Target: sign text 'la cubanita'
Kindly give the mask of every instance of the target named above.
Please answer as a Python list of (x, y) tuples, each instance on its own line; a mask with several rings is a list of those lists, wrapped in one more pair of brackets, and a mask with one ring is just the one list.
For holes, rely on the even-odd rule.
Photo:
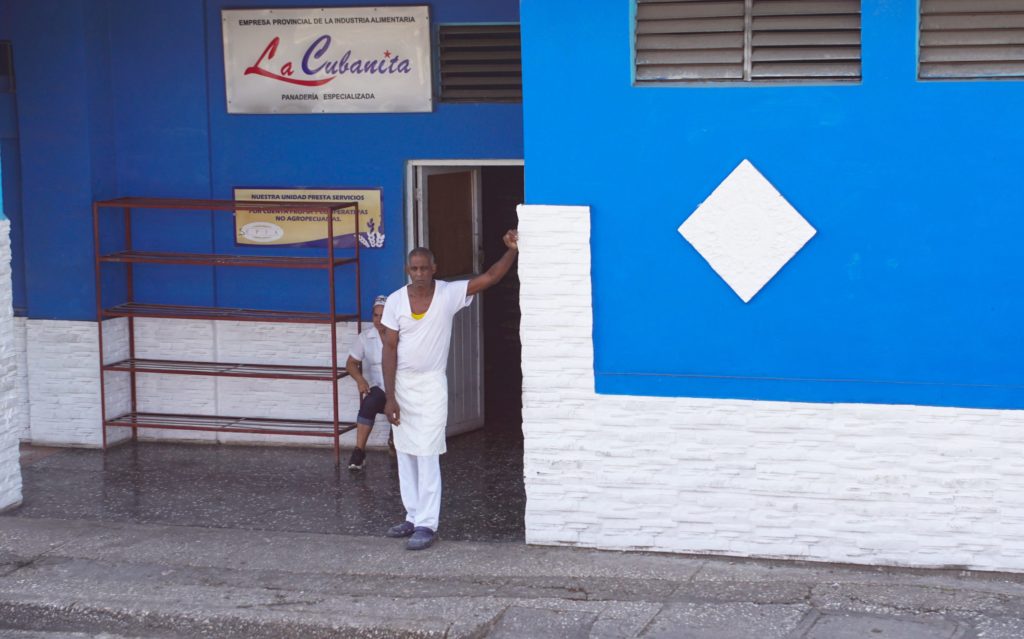
[(432, 81), (429, 9), (425, 6), (273, 9), (223, 9), (222, 16), (227, 111), (239, 114), (303, 114), (386, 112), (428, 112), (432, 110)]

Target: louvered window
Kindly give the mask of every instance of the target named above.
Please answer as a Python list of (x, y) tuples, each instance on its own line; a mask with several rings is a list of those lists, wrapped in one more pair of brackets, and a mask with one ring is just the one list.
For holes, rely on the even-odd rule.
[(477, 102), (508, 101), (522, 101), (522, 91), (520, 29), (518, 24), (499, 25), (441, 25), (439, 31), (440, 100), (445, 101), (473, 101)]
[(1024, 78), (1024, 0), (921, 0), (920, 30), (919, 77), (925, 79), (986, 78)]
[(637, 0), (635, 44), (636, 83), (644, 84), (703, 82), (827, 82), (858, 81), (861, 75), (860, 48), (860, 0)]

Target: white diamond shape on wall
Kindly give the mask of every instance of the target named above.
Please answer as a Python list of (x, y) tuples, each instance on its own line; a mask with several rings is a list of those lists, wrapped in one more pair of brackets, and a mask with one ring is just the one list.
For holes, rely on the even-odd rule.
[(744, 302), (749, 302), (817, 232), (748, 160), (744, 160), (684, 222), (677, 231), (684, 237)]

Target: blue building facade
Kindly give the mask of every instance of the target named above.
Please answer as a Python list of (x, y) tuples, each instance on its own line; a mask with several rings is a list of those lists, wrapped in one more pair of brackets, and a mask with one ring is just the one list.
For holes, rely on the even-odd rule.
[[(865, 3), (862, 12), (862, 80), (853, 84), (725, 86), (636, 86), (633, 81), (633, 5), (619, 2), (584, 16), (574, 3), (523, 3), (524, 64), (528, 98), (524, 104), (440, 104), (429, 114), (294, 115), (230, 115), (226, 111), (219, 17), (223, 2), (4, 2), (0, 38), (12, 41), (18, 72), (17, 92), (5, 94), (3, 109), (8, 209), (13, 215), (15, 306), (31, 319), (94, 319), (88, 203), (123, 195), (229, 198), (235, 186), (381, 186), (387, 246), (366, 254), (364, 299), (401, 281), (400, 256), (404, 249), (404, 162), (412, 158), (523, 157), (522, 111), (526, 122), (528, 202), (584, 202), (594, 206), (596, 383), (599, 393), (894, 403), (1003, 408), (1024, 407), (1024, 381), (1019, 368), (1024, 342), (1015, 327), (1024, 314), (1024, 303), (1009, 292), (1020, 286), (1015, 240), (1024, 222), (1018, 175), (1024, 136), (1017, 114), (1024, 90), (1021, 81), (918, 81), (916, 3)], [(819, 232), (750, 304), (741, 302), (674, 230), (736, 165), (749, 158)], [(150, 267), (137, 294), (188, 303), (246, 306), (254, 302), (239, 273), (198, 274), (183, 280), (180, 270)], [(229, 221), (210, 231), (208, 219), (181, 217), (169, 231), (161, 218), (161, 242), (188, 250), (222, 250), (234, 242)], [(517, 3), (444, 2), (431, 7), (434, 23), (517, 22)], [(314, 308), (322, 293), (308, 278), (268, 273), (259, 301), (284, 308)], [(636, 307), (654, 302), (658, 311), (648, 315)], [(251, 6), (300, 6), (269, 1)]]
[[(201, 0), (148, 2), (84, 0), (32, 3), (0, 2), (0, 39), (12, 42), (17, 74), (16, 102), (22, 171), (24, 254), (15, 256), (15, 278), (24, 277), (24, 310), (29, 319), (87, 320), (95, 319), (90, 207), (93, 200), (127, 196), (231, 199), (234, 187), (381, 187), (385, 247), (363, 252), (363, 306), (367, 309), (375, 293), (401, 286), (405, 243), (404, 200), (406, 160), (421, 158), (523, 158), (520, 103), (436, 103), (433, 112), (335, 115), (235, 115), (227, 113), (220, 11), (231, 3)], [(259, 307), (317, 309), (324, 305), (320, 282), (285, 272), (262, 273), (259, 292), (245, 286), (246, 273), (222, 271), (183, 275), (182, 270), (146, 266), (137, 288), (138, 297), (186, 303), (244, 307), (258, 302)], [(233, 248), (233, 226), (225, 217), (211, 232), (208, 216), (179, 216), (173, 220), (139, 215), (137, 235), (150, 238), (150, 249), (205, 251)], [(456, 0), (430, 6), (432, 24), (517, 23), (519, 7), (514, 0), (482, 3)], [(308, 2), (248, 2), (245, 7), (303, 7)], [(331, 6), (362, 6), (361, 2), (331, 2)], [(347, 300), (346, 284), (340, 283), (338, 295)]]
[[(230, 199), (235, 187), (381, 187), (386, 246), (364, 252), (362, 302), (400, 286), (410, 216), (409, 169), (412, 160), (525, 159), (525, 205), (520, 207), (523, 404), (528, 542), (612, 548), (1024, 570), (1024, 477), (1015, 454), (1024, 444), (1024, 342), (1018, 238), (1024, 230), (1024, 198), (1021, 194), (1024, 82), (1019, 78), (920, 79), (922, 9), (929, 0), (822, 3), (855, 7), (858, 75), (850, 81), (638, 83), (637, 25), (644, 2), (616, 0), (441, 0), (429, 4), (433, 24), (521, 23), (523, 103), (435, 103), (432, 112), (331, 115), (236, 115), (227, 111), (220, 11), (237, 7), (223, 0), (41, 0), (30, 3), (0, 0), (0, 39), (13, 43), (18, 90), (0, 104), (5, 207), (12, 219), (15, 299), (27, 322), (29, 388), (70, 368), (64, 387), (95, 386), (95, 345), (80, 336), (96, 334), (90, 203), (123, 195)], [(712, 201), (738, 168), (750, 165), (814, 229), (750, 297), (742, 297), (682, 226)], [(324, 286), (294, 274), (267, 272), (255, 289), (247, 272), (140, 266), (136, 292), (141, 301), (308, 310), (322, 306)], [(225, 252), (235, 246), (231, 221), (189, 216), (151, 219), (141, 213), (135, 230), (153, 249)], [(31, 436), (41, 419), (66, 444), (96, 445), (95, 406), (54, 413), (41, 397)], [(303, 7), (299, 0), (255, 0), (247, 8)], [(220, 401), (219, 389), (193, 388), (190, 397)], [(757, 215), (741, 197), (719, 207)], [(170, 345), (192, 343), (190, 331), (170, 332)], [(289, 388), (278, 408), (307, 401)], [(691, 1), (666, 12), (731, 3)], [(54, 357), (62, 343), (89, 356)]]
[[(528, 541), (532, 543), (891, 564), (1023, 570), (1015, 540), (1024, 530), (1024, 479), (1014, 460), (1024, 441), (1020, 282), (1017, 241), (1024, 220), (1020, 181), (1024, 68), (1010, 78), (1010, 52), (987, 78), (956, 79), (940, 64), (921, 65), (932, 27), (951, 29), (954, 44), (974, 27), (1013, 42), (1021, 10), (975, 2), (633, 2), (522, 2), (526, 202), (520, 213)], [(702, 71), (686, 60), (723, 60), (721, 32), (738, 32), (743, 61), (757, 43), (744, 32), (744, 15), (756, 26), (762, 10), (782, 25), (794, 14), (820, 12), (810, 23), (827, 23), (835, 11), (856, 37), (841, 55), (855, 55), (858, 72), (829, 80), (682, 82)], [(763, 220), (782, 216), (778, 195), (808, 224), (777, 271), (752, 259), (786, 235)], [(666, 65), (674, 82), (638, 82), (634, 62)], [(739, 281), (768, 273), (760, 290), (738, 290), (723, 262)], [(673, 49), (664, 33), (709, 31)], [(641, 13), (663, 20), (641, 36)], [(974, 15), (981, 6), (1010, 16)], [(766, 232), (751, 237), (746, 222)]]
[[(1024, 339), (1017, 328), (1024, 320), (1018, 238), (1024, 229), (1020, 174), (1024, 134), (1019, 115), (1024, 99), (1024, 82), (1017, 80), (918, 81), (918, 2), (861, 2), (862, 80), (855, 83), (639, 86), (633, 82), (634, 3), (610, 1), (584, 12), (573, 2), (523, 3), (527, 201), (592, 206), (596, 385), (601, 393), (824, 402), (871, 402), (1007, 408), (1024, 408)], [(675, 230), (744, 158), (753, 163), (818, 232), (749, 304), (739, 299)]]

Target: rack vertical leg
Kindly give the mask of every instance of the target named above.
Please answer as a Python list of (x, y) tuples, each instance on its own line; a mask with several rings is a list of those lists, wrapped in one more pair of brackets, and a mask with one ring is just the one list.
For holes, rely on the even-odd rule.
[(102, 449), (107, 450), (107, 426), (105, 391), (105, 379), (104, 362), (102, 294), (101, 286), (99, 223), (98, 206), (94, 203), (92, 209), (93, 220), (94, 250), (95, 299), (97, 319), (100, 398)]
[(340, 451), (338, 373), (337, 332), (337, 315), (335, 293), (334, 225), (333, 223), (334, 211), (333, 207), (326, 210), (327, 218), (328, 277), (330, 310), (329, 312), (330, 322), (332, 390), (333, 440), (335, 463), (340, 465)]
[[(131, 207), (123, 208), (125, 235), (125, 251), (131, 251), (132, 247)], [(126, 265), (126, 281), (127, 299), (129, 303), (134, 302), (134, 291), (133, 264), (129, 261)], [(130, 389), (131, 411), (133, 415), (137, 414), (136, 372), (133, 364), (129, 373), (130, 377)], [(135, 324), (133, 316), (127, 319), (128, 327), (129, 357), (131, 362), (135, 362)], [(138, 430), (133, 421), (131, 440), (137, 442)]]
[(357, 203), (354, 213), (354, 223), (355, 227), (354, 238), (354, 250), (355, 262), (354, 266), (355, 276), (355, 284), (357, 328), (357, 334), (361, 333), (361, 320), (362, 316), (361, 309), (361, 301), (362, 297), (361, 282), (360, 235), (360, 216), (358, 204)]

